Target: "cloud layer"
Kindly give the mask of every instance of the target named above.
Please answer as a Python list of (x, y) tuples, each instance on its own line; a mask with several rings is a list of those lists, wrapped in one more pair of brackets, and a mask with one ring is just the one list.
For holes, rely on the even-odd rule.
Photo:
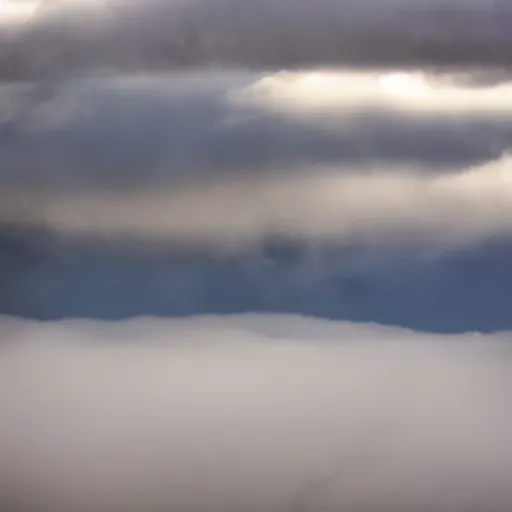
[(512, 15), (507, 0), (492, 0), (428, 2), (393, 0), (381, 1), (323, 0), (300, 2), (289, 0), (268, 0), (255, 2), (246, 0), (217, 0), (213, 2), (190, 0), (155, 0), (140, 2), (118, 0), (77, 2), (70, 0), (51, 2), (33, 0), (25, 10), (18, 8), (16, 17), (9, 1), (0, 12), (4, 49), (0, 59), (0, 73), (5, 78), (50, 76), (101, 69), (132, 70), (216, 65), (227, 66), (288, 68), (315, 65), (441, 65), (446, 64), (479, 65), (508, 64), (512, 42), (508, 29)]
[(139, 320), (116, 324), (74, 322), (39, 324), (3, 317), (0, 356), (0, 494), (5, 512), (20, 510), (34, 512), (125, 512), (187, 510), (192, 512), (279, 511), (437, 511), (507, 512), (512, 506), (510, 483), (512, 469), (509, 335), (438, 337), (379, 327), (324, 322), (294, 317), (245, 316), (174, 321)]

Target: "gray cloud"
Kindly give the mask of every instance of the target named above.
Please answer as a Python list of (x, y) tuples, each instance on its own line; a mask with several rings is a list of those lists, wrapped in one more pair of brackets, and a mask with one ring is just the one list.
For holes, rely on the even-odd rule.
[(66, 1), (42, 3), (36, 11), (15, 24), (5, 16), (4, 50), (0, 59), (0, 73), (4, 78), (49, 76), (102, 69), (151, 69), (214, 65), (252, 67), (302, 67), (312, 65), (472, 65), (508, 65), (512, 42), (508, 29), (512, 15), (507, 0), (428, 2), (396, 0), (381, 1), (323, 0), (313, 2), (226, 0), (212, 2), (164, 0), (133, 2), (126, 0), (110, 0), (106, 2), (80, 2)]
[[(2, 190), (23, 189), (131, 189), (143, 186), (164, 186), (184, 182), (270, 175), (311, 173), (315, 167), (335, 166), (340, 170), (384, 166), (391, 169), (398, 165), (416, 168), (422, 172), (452, 170), (498, 158), (512, 146), (512, 116), (509, 85), (498, 88), (487, 87), (475, 93), (466, 87), (447, 88), (435, 85), (447, 75), (435, 75), (431, 98), (416, 99), (414, 91), (405, 90), (402, 97), (379, 86), (378, 72), (359, 74), (342, 71), (315, 86), (305, 84), (314, 73), (283, 74), (215, 73), (129, 77), (34, 84), (16, 84), (0, 88), (0, 182)], [(297, 100), (310, 107), (308, 113), (297, 108)], [(277, 94), (282, 106), (271, 105), (272, 96)], [(360, 98), (359, 90), (367, 91), (364, 98)]]

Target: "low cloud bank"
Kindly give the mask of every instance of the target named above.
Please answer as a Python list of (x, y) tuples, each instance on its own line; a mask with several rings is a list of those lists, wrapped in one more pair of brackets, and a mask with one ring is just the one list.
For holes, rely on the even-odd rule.
[(511, 509), (512, 442), (511, 359), (508, 333), (485, 336), (432, 336), (402, 330), (283, 316), (241, 316), (162, 321), (147, 318), (114, 324), (89, 322), (33, 323), (6, 317), (1, 318), (0, 377), (0, 496), (5, 511), (56, 512), (127, 512), (185, 510), (193, 512), (230, 511), (355, 511), (506, 512)]

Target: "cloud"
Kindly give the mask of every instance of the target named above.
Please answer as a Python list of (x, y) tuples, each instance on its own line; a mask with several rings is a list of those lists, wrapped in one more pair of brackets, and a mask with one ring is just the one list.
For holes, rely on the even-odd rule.
[(13, 30), (12, 17), (0, 17), (9, 45), (0, 60), (0, 74), (7, 79), (18, 77), (44, 77), (102, 69), (131, 70), (217, 65), (223, 66), (288, 68), (315, 65), (444, 65), (508, 65), (511, 42), (508, 29), (511, 14), (507, 1), (479, 0), (472, 2), (454, 0), (426, 4), (416, 1), (390, 0), (385, 2), (338, 0), (322, 0), (314, 2), (224, 0), (215, 2), (164, 0), (133, 2), (128, 0), (39, 2), (33, 1), (35, 8), (26, 10), (23, 23), (16, 22), (17, 30)]
[(439, 175), (419, 174), (413, 169), (386, 171), (369, 169), (358, 173), (340, 173), (335, 169), (316, 169), (314, 174), (287, 176), (270, 176), (257, 179), (232, 178), (223, 182), (179, 187), (175, 190), (151, 190), (116, 193), (92, 192), (33, 194), (26, 197), (11, 194), (4, 196), (0, 208), (2, 221), (45, 227), (64, 233), (88, 233), (112, 236), (135, 236), (144, 239), (181, 241), (187, 243), (225, 246), (250, 243), (275, 235), (319, 242), (340, 242), (355, 237), (374, 239), (403, 240), (414, 235), (413, 240), (441, 241), (453, 245), (498, 234), (510, 234), (512, 227), (512, 179), (510, 157), (505, 157), (499, 161), (458, 172)]
[[(336, 166), (340, 170), (380, 166), (389, 171), (397, 166), (417, 168), (419, 172), (443, 172), (495, 160), (512, 147), (512, 125), (508, 99), (510, 85), (473, 89), (463, 86), (446, 86), (442, 83), (455, 75), (438, 74), (421, 76), (373, 72), (355, 73), (343, 70), (335, 73), (321, 72), (283, 73), (275, 75), (209, 72), (178, 75), (136, 75), (131, 77), (3, 86), (0, 90), (0, 184), (2, 190), (106, 189), (125, 190), (156, 186), (160, 189), (186, 182), (212, 182), (266, 175), (315, 173), (317, 167)], [(417, 97), (413, 89), (418, 80), (422, 92), (424, 79), (430, 84), (427, 97)], [(410, 86), (397, 90), (397, 80)]]
[(361, 511), (460, 510), (504, 512), (511, 508), (510, 476), (512, 468), (509, 333), (486, 336), (429, 336), (401, 330), (282, 316), (246, 316), (166, 321), (143, 319), (117, 324), (74, 322), (40, 324), (2, 317), (3, 341), (1, 348), (0, 371), (0, 481), (4, 510), (106, 512), (153, 510), (228, 511), (302, 511), (338, 510)]

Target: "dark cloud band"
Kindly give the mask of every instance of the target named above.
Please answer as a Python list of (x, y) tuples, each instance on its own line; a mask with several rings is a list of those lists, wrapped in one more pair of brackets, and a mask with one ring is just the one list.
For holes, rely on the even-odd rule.
[(511, 60), (512, 44), (509, 28), (512, 18), (510, 3), (505, 0), (427, 2), (392, 0), (383, 1), (318, 0), (314, 1), (270, 0), (257, 1), (235, 0), (195, 1), (159, 0), (135, 2), (112, 0), (106, 3), (94, 2), (81, 3), (65, 1), (45, 4), (16, 28), (6, 32), (0, 57), (0, 75), (6, 78), (51, 76), (103, 68), (131, 70), (192, 67), (212, 65), (275, 68), (317, 65), (448, 65), (509, 65)]

